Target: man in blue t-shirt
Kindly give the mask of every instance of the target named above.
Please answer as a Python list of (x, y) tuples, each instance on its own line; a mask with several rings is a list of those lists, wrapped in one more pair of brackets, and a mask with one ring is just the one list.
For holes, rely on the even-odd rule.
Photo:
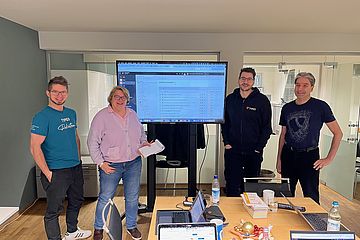
[(82, 203), (84, 199), (83, 194), (83, 173), (79, 154), (80, 152), (80, 141), (77, 133), (76, 114), (74, 110), (64, 107), (64, 104), (68, 96), (68, 85), (67, 80), (61, 76), (55, 77), (49, 81), (46, 93), (49, 99), (48, 105), (34, 116), (32, 121), (30, 145), (31, 153), (36, 163), (41, 170), (41, 182), (47, 197), (47, 207), (44, 219), (46, 233), (48, 239), (60, 240), (61, 236), (58, 218), (63, 208), (63, 202), (66, 195), (68, 198), (68, 203), (66, 215), (67, 232), (62, 240), (87, 238), (92, 235), (90, 230), (82, 230), (77, 227), (79, 211)]
[[(295, 100), (284, 105), (282, 109), (279, 123), (282, 127), (279, 142), (277, 161), (277, 171), (284, 177), (290, 179), (290, 189), (294, 197), (295, 195), (296, 186), (298, 181), (300, 182), (304, 197), (310, 197), (319, 204), (319, 170), (330, 164), (334, 158), (339, 147), (342, 136), (342, 132), (328, 104), (321, 100), (311, 97), (315, 82), (314, 76), (311, 73), (301, 72), (295, 77), (295, 94), (297, 98)], [(319, 150), (318, 146), (319, 142), (320, 132), (324, 122), (333, 134), (333, 137), (330, 149), (326, 157), (320, 159)]]

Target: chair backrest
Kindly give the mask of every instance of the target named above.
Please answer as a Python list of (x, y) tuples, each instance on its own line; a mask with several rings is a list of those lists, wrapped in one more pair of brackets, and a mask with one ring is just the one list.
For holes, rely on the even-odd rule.
[(287, 178), (269, 178), (260, 177), (256, 178), (244, 178), (244, 191), (247, 192), (256, 192), (261, 198), (263, 194), (263, 190), (268, 189), (273, 190), (275, 193), (275, 197), (282, 197), (281, 193), (288, 197), (292, 196), (290, 189), (289, 179)]
[[(115, 204), (110, 198), (108, 202), (105, 206), (102, 212), (102, 216), (104, 224), (103, 228), (104, 230), (108, 235), (111, 240), (122, 240), (122, 217)], [(105, 215), (105, 209), (110, 206), (110, 214), (109, 223), (108, 227), (106, 224)]]

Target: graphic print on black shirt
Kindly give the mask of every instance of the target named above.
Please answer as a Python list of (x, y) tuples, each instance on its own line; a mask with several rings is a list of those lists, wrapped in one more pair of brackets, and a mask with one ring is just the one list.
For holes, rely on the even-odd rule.
[(289, 128), (288, 130), (291, 137), (294, 141), (295, 142), (301, 142), (306, 138), (309, 133), (310, 127), (310, 119), (312, 114), (310, 111), (306, 110), (301, 110), (303, 111), (299, 111), (290, 113), (287, 120)]

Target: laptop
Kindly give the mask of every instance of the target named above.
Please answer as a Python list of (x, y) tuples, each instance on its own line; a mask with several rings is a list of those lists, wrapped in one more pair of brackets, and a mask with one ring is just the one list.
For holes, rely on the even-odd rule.
[(201, 222), (205, 222), (205, 219), (203, 213), (205, 209), (205, 203), (201, 191), (199, 191), (196, 197), (190, 210), (157, 210), (157, 215), (156, 224), (169, 223), (182, 223)]
[(295, 231), (291, 230), (290, 233), (290, 240), (355, 240), (355, 233), (353, 232), (345, 231), (339, 231), (335, 232), (329, 231)]
[[(311, 213), (301, 212), (298, 208), (298, 207), (293, 204), (287, 197), (282, 194), (282, 195), (293, 208), (297, 213), (299, 215), (303, 218), (314, 231), (326, 231), (327, 229), (327, 227), (328, 213)], [(341, 231), (350, 231), (342, 224), (341, 223), (340, 230)]]
[(103, 229), (104, 227), (104, 232), (106, 232), (111, 240), (121, 240), (122, 238), (122, 230), (123, 232), (122, 225), (122, 217), (115, 204), (110, 198), (108, 202), (105, 206), (102, 212), (102, 218), (105, 219), (104, 214), (105, 214), (105, 210), (109, 205), (110, 207), (110, 217), (108, 222), (108, 226), (105, 222)]
[(175, 223), (171, 224), (159, 224), (157, 232), (158, 232), (158, 240), (179, 240), (177, 239), (186, 240), (217, 240), (216, 229), (216, 225), (213, 223)]

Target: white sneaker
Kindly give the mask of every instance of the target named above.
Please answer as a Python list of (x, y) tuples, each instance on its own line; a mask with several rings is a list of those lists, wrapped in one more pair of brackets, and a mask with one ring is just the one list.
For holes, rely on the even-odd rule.
[(68, 233), (68, 231), (62, 239), (63, 240), (70, 240), (81, 239), (85, 239), (91, 236), (92, 232), (89, 230), (83, 230), (79, 228), (78, 229), (78, 230), (72, 233)]

